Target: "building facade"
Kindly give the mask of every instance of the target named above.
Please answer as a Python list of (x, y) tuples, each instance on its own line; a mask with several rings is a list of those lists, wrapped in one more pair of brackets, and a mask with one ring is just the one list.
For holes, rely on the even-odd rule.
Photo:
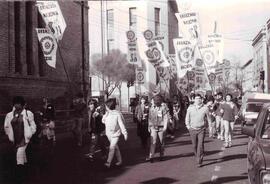
[(59, 107), (63, 105), (61, 101), (57, 101), (57, 99), (66, 98), (68, 94), (71, 96), (84, 88), (88, 90), (88, 78), (89, 74), (88, 69), (89, 64), (88, 33), (88, 9), (87, 5), (73, 2), (58, 2), (67, 25), (63, 38), (58, 44), (57, 55), (56, 68), (49, 67), (45, 61), (41, 48), (39, 44), (36, 32), (36, 28), (45, 28), (44, 22), (38, 11), (34, 1), (12, 2), (10, 1), (0, 2), (0, 20), (1, 24), (0, 31), (0, 82), (0, 114), (6, 112), (11, 109), (11, 100), (13, 96), (20, 95), (25, 97), (30, 108), (34, 108), (42, 102), (42, 98), (46, 97), (54, 99)]
[[(164, 46), (164, 52), (167, 54), (174, 53), (172, 39), (178, 36), (178, 29), (176, 17), (174, 15), (177, 11), (176, 1), (162, 1), (158, 2), (148, 1), (141, 1), (137, 0), (135, 1), (89, 1), (88, 4), (90, 8), (89, 17), (89, 28), (90, 50), (90, 69), (92, 61), (91, 56), (98, 54), (105, 55), (113, 49), (117, 49), (126, 54), (128, 50), (127, 44), (126, 31), (132, 30), (136, 33), (138, 48), (142, 61), (146, 67), (145, 84), (140, 86), (136, 85), (130, 87), (130, 95), (128, 95), (128, 89), (126, 85), (122, 85), (121, 94), (121, 100), (119, 95), (119, 91), (115, 90), (111, 97), (115, 97), (121, 102), (122, 110), (127, 110), (128, 108), (129, 97), (135, 97), (135, 94), (145, 94), (149, 95), (156, 87), (158, 81), (155, 69), (147, 60), (144, 53), (146, 49), (146, 43), (142, 33), (146, 30), (151, 30), (155, 36), (165, 37), (162, 42)], [(104, 89), (102, 80), (92, 75), (92, 96), (101, 96)], [(165, 84), (162, 84), (162, 89), (166, 88)]]
[[(268, 47), (267, 42), (266, 31), (265, 29), (261, 29), (260, 31), (253, 40), (252, 44), (253, 48), (253, 69), (254, 73), (253, 78), (253, 86), (256, 91), (261, 92), (269, 93), (270, 89), (269, 88), (269, 74)], [(264, 77), (263, 76), (264, 79), (262, 81), (262, 74)]]

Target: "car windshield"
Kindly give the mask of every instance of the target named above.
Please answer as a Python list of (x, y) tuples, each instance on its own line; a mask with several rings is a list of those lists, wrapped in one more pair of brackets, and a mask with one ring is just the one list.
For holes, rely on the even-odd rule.
[(246, 111), (247, 112), (260, 112), (261, 109), (263, 105), (263, 103), (250, 103), (252, 104), (247, 104)]

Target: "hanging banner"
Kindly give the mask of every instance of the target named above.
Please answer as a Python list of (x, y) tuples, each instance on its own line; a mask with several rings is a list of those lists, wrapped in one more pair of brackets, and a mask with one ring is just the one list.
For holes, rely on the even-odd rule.
[(137, 84), (143, 85), (145, 82), (145, 73), (143, 69), (144, 68), (136, 68), (136, 80)]
[(154, 67), (169, 67), (170, 65), (166, 57), (165, 56), (164, 52), (163, 52), (161, 44), (157, 41), (151, 41), (147, 43), (148, 49), (149, 50), (145, 51), (147, 57), (149, 62), (153, 64)]
[(224, 40), (222, 35), (220, 34), (210, 34), (212, 35), (208, 35), (208, 41), (209, 43), (214, 45), (215, 48), (217, 53), (216, 52), (217, 58), (217, 62), (219, 63), (223, 63), (223, 56), (224, 44)]
[(207, 74), (209, 75), (211, 73), (215, 73), (217, 56), (216, 57), (217, 53), (216, 50), (213, 44), (205, 44), (207, 45), (199, 46), (199, 47), (201, 54), (202, 59), (205, 65)]
[(127, 44), (128, 46), (128, 50), (127, 59), (130, 64), (134, 64), (138, 65), (139, 63), (139, 57), (137, 44), (137, 40), (135, 32), (131, 30), (130, 30), (126, 32), (126, 35), (128, 40)]
[(179, 36), (183, 36), (182, 35), (189, 40), (198, 39), (200, 36), (200, 27), (198, 17), (198, 13), (194, 12), (187, 12), (183, 13), (177, 13), (175, 14), (177, 18), (178, 22), (179, 31)]
[(176, 61), (177, 71), (177, 75), (180, 79), (181, 78), (187, 73), (187, 71), (193, 70), (192, 69), (195, 65), (194, 57), (194, 53), (195, 43), (192, 42), (186, 39), (181, 38), (177, 38), (173, 40), (173, 41), (176, 54)]
[(50, 33), (50, 31), (45, 28), (38, 28), (36, 29), (38, 37), (40, 44), (41, 47), (44, 55), (45, 60), (50, 67), (56, 68), (56, 57), (57, 47), (57, 43), (55, 39)]
[(63, 36), (64, 32), (66, 28), (66, 23), (63, 16), (58, 3), (57, 1), (37, 1), (37, 4), (36, 4), (41, 15), (43, 19), (46, 24), (46, 26), (51, 32), (54, 36), (57, 41), (61, 40)]
[(168, 60), (170, 64), (170, 72), (172, 79), (176, 74), (177, 76), (177, 69), (176, 62), (176, 58), (175, 54), (169, 54), (167, 57)]

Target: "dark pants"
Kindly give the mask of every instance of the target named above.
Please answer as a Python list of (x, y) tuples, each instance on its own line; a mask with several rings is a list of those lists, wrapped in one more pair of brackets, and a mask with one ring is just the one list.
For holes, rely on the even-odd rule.
[(198, 163), (201, 164), (203, 160), (204, 150), (204, 140), (205, 134), (205, 130), (204, 128), (199, 130), (190, 129), (189, 131), (191, 138), (193, 146), (195, 156)]
[(93, 136), (92, 134), (90, 149), (90, 154), (93, 156), (97, 147), (99, 146), (101, 150), (102, 154), (102, 156), (106, 156), (106, 150), (105, 139), (105, 135), (95, 134)]

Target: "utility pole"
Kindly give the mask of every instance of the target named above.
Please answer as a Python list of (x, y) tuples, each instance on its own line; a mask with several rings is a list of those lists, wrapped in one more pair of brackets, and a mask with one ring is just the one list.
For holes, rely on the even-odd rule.
[(85, 101), (87, 98), (86, 90), (85, 75), (85, 62), (86, 64), (85, 59), (85, 37), (84, 33), (85, 35), (84, 22), (84, 17), (85, 9), (84, 11), (85, 6), (84, 8), (85, 4), (84, 1), (81, 1), (81, 29), (82, 33), (81, 37), (82, 47), (82, 80), (83, 94)]
[[(100, 3), (101, 3), (100, 5), (101, 9), (100, 7), (101, 19), (101, 53), (103, 59), (104, 56), (104, 35), (103, 31), (104, 33), (103, 22), (103, 0), (101, 0)], [(104, 80), (102, 80), (102, 89), (104, 93)], [(104, 76), (101, 77), (104, 79)]]

